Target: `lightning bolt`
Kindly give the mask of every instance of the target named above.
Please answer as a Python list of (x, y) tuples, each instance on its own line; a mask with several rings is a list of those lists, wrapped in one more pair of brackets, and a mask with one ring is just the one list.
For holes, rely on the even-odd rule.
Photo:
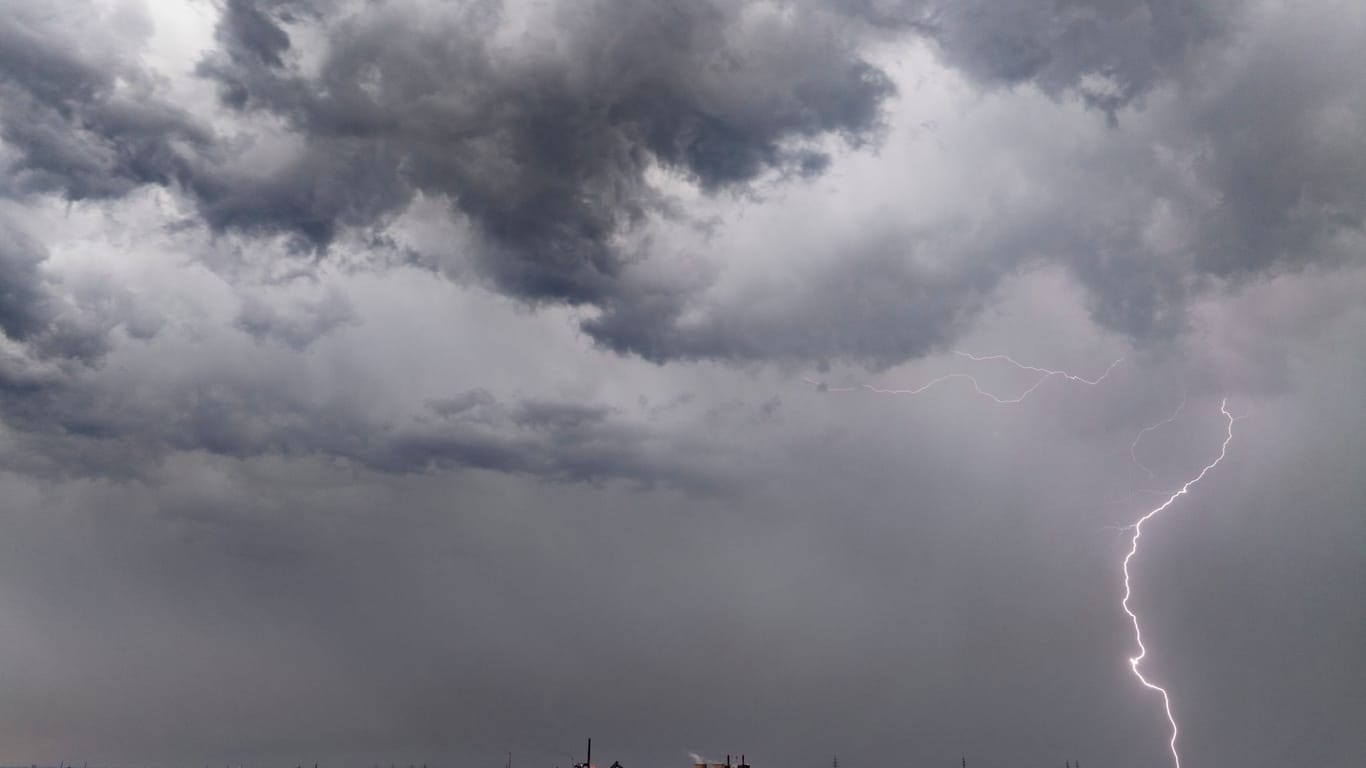
[(983, 388), (973, 375), (957, 372), (939, 376), (915, 388), (888, 389), (865, 383), (844, 387), (832, 387), (809, 377), (803, 377), (805, 382), (829, 392), (849, 392), (862, 390), (885, 395), (919, 395), (941, 383), (953, 380), (966, 380), (976, 393), (998, 404), (1017, 404), (1022, 402), (1050, 378), (1061, 377), (1067, 380), (1093, 386), (1106, 379), (1123, 358), (1116, 359), (1097, 378), (1089, 379), (1061, 370), (1050, 369), (1021, 363), (1006, 355), (994, 355), (980, 356), (955, 350), (955, 355), (977, 362), (1004, 361), (1021, 370), (1039, 374), (1035, 382), (1015, 397), (1007, 397), (993, 393)]
[[(1156, 477), (1154, 472), (1138, 458), (1138, 447), (1145, 435), (1175, 421), (1183, 411), (1187, 403), (1188, 395), (1183, 386), (1181, 401), (1170, 415), (1163, 419), (1140, 429), (1131, 443), (1129, 448), (1132, 464), (1142, 470), (1151, 481)], [(1153, 494), (1162, 493), (1162, 491), (1150, 488), (1134, 488), (1134, 478), (1131, 466), (1129, 478), (1131, 488), (1127, 495), (1121, 498), (1106, 498), (1106, 505), (1122, 504), (1132, 501), (1138, 493)], [(1105, 526), (1121, 532), (1131, 529), (1132, 524), (1128, 526)]]
[[(1217, 457), (1158, 506), (1139, 517), (1137, 521), (1117, 530), (1132, 531), (1131, 546), (1122, 563), (1124, 590), (1121, 607), (1132, 623), (1139, 653), (1129, 659), (1131, 670), (1142, 685), (1161, 694), (1165, 714), (1171, 727), (1170, 749), (1176, 768), (1180, 768), (1180, 756), (1177, 746), (1179, 728), (1172, 710), (1170, 695), (1167, 690), (1146, 678), (1139, 668), (1147, 653), (1138, 616), (1129, 606), (1133, 593), (1131, 581), (1130, 565), (1138, 550), (1144, 524), (1169, 508), (1224, 460), (1233, 437), (1233, 424), (1245, 416), (1235, 416), (1229, 411), (1225, 397), (1221, 402), (1220, 411), (1227, 421), (1226, 434)], [(884, 395), (919, 395), (944, 382), (960, 379), (968, 382), (976, 393), (998, 404), (1016, 404), (1022, 402), (1050, 378), (1060, 377), (1073, 382), (1094, 386), (1106, 379), (1123, 358), (1116, 359), (1097, 377), (1090, 379), (1064, 371), (1025, 364), (1003, 354), (981, 356), (955, 350), (954, 355), (976, 362), (1004, 361), (1020, 370), (1039, 374), (1035, 382), (1013, 398), (999, 395), (984, 389), (973, 375), (959, 372), (943, 375), (914, 388), (890, 389), (867, 383), (834, 388), (807, 376), (802, 380), (827, 392), (850, 392), (862, 390)], [(1183, 390), (1181, 402), (1169, 416), (1140, 430), (1130, 445), (1131, 460), (1151, 479), (1156, 474), (1138, 458), (1138, 447), (1145, 435), (1176, 420), (1187, 405), (1187, 395)]]
[[(1173, 714), (1168, 690), (1148, 680), (1138, 668), (1147, 655), (1147, 650), (1142, 641), (1142, 633), (1138, 617), (1129, 606), (1132, 591), (1129, 567), (1138, 550), (1144, 524), (1173, 505), (1178, 498), (1185, 495), (1211, 471), (1224, 460), (1233, 437), (1233, 424), (1242, 417), (1234, 417), (1227, 408), (1227, 397), (1221, 402), (1220, 411), (1227, 420), (1227, 432), (1218, 457), (1208, 464), (1192, 479), (1188, 481), (1172, 494), (1161, 504), (1140, 517), (1130, 528), (1133, 532), (1130, 549), (1122, 563), (1124, 590), (1121, 606), (1132, 622), (1139, 654), (1129, 659), (1132, 672), (1144, 686), (1159, 693), (1162, 697), (1164, 708), (1172, 733), (1169, 744), (1176, 768), (1180, 768), (1180, 756), (1176, 746), (1179, 732), (1176, 720)], [(1146, 427), (1144, 432), (1152, 430)], [(1143, 431), (1135, 443), (1142, 437)]]
[(1059, 370), (1055, 370), (1028, 365), (1019, 362), (1007, 355), (1000, 354), (983, 356), (979, 356), (955, 350), (954, 354), (977, 362), (983, 362), (997, 360), (1005, 361), (1022, 370), (1040, 373), (1044, 379), (1053, 376), (1062, 376), (1069, 380), (1090, 385), (1095, 385), (1107, 378), (1110, 373), (1124, 358), (1119, 358), (1109, 365), (1105, 371), (1098, 377), (1094, 379), (1087, 379)]
[(1153, 471), (1141, 462), (1137, 455), (1138, 445), (1146, 434), (1175, 421), (1180, 415), (1187, 403), (1187, 392), (1183, 389), (1181, 401), (1171, 415), (1160, 421), (1142, 428), (1131, 443), (1130, 452), (1133, 463), (1145, 472), (1150, 480), (1155, 478)]

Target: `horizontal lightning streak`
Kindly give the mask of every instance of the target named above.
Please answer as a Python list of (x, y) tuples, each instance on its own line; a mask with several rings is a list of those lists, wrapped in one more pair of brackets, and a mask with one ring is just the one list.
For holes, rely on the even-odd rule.
[(958, 372), (937, 377), (918, 387), (894, 389), (880, 387), (866, 383), (843, 387), (832, 387), (809, 377), (803, 377), (805, 382), (829, 392), (849, 392), (863, 390), (877, 394), (892, 395), (918, 395), (943, 382), (958, 379), (967, 381), (976, 393), (998, 404), (1017, 404), (1025, 400), (1047, 380), (1053, 377), (1061, 377), (1075, 382), (1094, 386), (1106, 379), (1123, 358), (1117, 359), (1109, 365), (1101, 375), (1092, 380), (1063, 371), (1023, 364), (1006, 355), (978, 356), (956, 350), (954, 354), (976, 362), (982, 362), (999, 360), (1007, 362), (1021, 370), (1040, 374), (1039, 378), (1016, 397), (1006, 397), (995, 394), (983, 388), (974, 376)]
[(1109, 365), (1101, 375), (1094, 379), (1086, 379), (1061, 370), (1048, 369), (1020, 363), (1008, 355), (1001, 354), (981, 356), (955, 350), (954, 354), (977, 362), (1000, 360), (1007, 362), (1019, 369), (1043, 374), (1045, 378), (1052, 376), (1061, 376), (1073, 381), (1090, 385), (1095, 385), (1103, 381), (1124, 358), (1119, 358)]
[(1138, 550), (1143, 524), (1168, 508), (1179, 498), (1185, 495), (1213, 469), (1223, 461), (1233, 436), (1233, 423), (1243, 417), (1235, 417), (1227, 410), (1227, 397), (1221, 403), (1220, 411), (1227, 418), (1227, 432), (1218, 457), (1202, 469), (1199, 474), (1169, 496), (1162, 504), (1143, 515), (1131, 527), (1133, 534), (1130, 550), (1123, 560), (1122, 567), (1125, 594), (1120, 604), (1132, 622), (1139, 654), (1129, 659), (1132, 672), (1144, 686), (1160, 693), (1172, 732), (1169, 744), (1176, 768), (1180, 768), (1180, 757), (1176, 746), (1179, 730), (1171, 708), (1170, 696), (1164, 688), (1149, 681), (1139, 670), (1139, 666), (1148, 653), (1143, 643), (1139, 619), (1128, 605), (1132, 595), (1129, 565)]

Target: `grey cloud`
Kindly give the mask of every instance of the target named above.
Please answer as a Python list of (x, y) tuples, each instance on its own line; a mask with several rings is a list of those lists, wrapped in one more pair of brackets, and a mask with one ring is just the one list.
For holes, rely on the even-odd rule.
[(1204, 43), (1227, 31), (1233, 5), (1215, 0), (1072, 0), (1056, 3), (1041, 3), (1028, 0), (965, 0), (951, 3), (932, 0), (834, 0), (834, 4), (876, 25), (912, 30), (934, 42), (945, 61), (974, 79), (990, 85), (1013, 85), (1030, 81), (1052, 96), (1072, 92), (1114, 117), (1116, 111), (1169, 78), (1180, 76), (1191, 55)]
[(11, 195), (53, 192), (72, 200), (118, 197), (143, 184), (172, 184), (190, 173), (184, 151), (206, 151), (210, 136), (184, 113), (157, 96), (157, 80), (147, 75), (129, 53), (138, 50), (146, 22), (126, 7), (105, 13), (81, 2), (73, 6), (43, 6), (21, 2), (5, 2), (0, 17), (0, 99), (6, 107), (0, 115), (0, 137), (17, 152), (8, 164), (1, 190)]
[[(1366, 16), (1357, 8), (1340, 8), (1340, 14), (1291, 14), (1267, 19), (1246, 29), (1237, 45), (1206, 55), (1202, 74), (1174, 87), (1157, 113), (1148, 153), (1168, 170), (1152, 175), (1132, 162), (1129, 180), (1148, 178), (1149, 200), (1138, 200), (1131, 222), (1112, 229), (1089, 257), (1070, 258), (1070, 267), (1092, 291), (1096, 320), (1139, 339), (1161, 338), (1184, 327), (1190, 302), (1210, 287), (1210, 277), (1234, 286), (1313, 266), (1337, 267), (1360, 259), (1360, 245), (1366, 223), (1366, 163), (1358, 149), (1366, 116), (1366, 85), (1335, 64), (1366, 40)], [(1171, 242), (1159, 248), (1148, 242), (1147, 233), (1159, 224), (1172, 231)]]
[(729, 483), (726, 472), (698, 449), (672, 440), (660, 442), (661, 435), (625, 420), (606, 407), (566, 401), (528, 400), (506, 406), (481, 389), (431, 404), (432, 410), (442, 416), (439, 422), (421, 421), (406, 427), (385, 430), (358, 444), (352, 457), (363, 465), (384, 471), (400, 473), (471, 467), (554, 481), (598, 483), (605, 480), (624, 479), (639, 487), (665, 486), (695, 492), (715, 492)]
[(428, 403), (428, 413), (397, 421), (377, 418), (346, 396), (318, 403), (285, 379), (226, 372), (166, 383), (150, 392), (128, 392), (87, 372), (71, 371), (33, 392), (15, 391), (0, 404), (4, 422), (23, 436), (29, 448), (22, 463), (29, 471), (135, 477), (174, 452), (200, 452), (241, 459), (264, 456), (325, 457), (388, 474), (402, 475), (475, 468), (562, 482), (599, 483), (619, 479), (644, 488), (659, 485), (697, 492), (713, 492), (727, 485), (727, 472), (704, 451), (624, 418), (604, 407), (566, 401), (526, 400), (505, 404), (484, 390), (474, 390)]
[(619, 479), (641, 487), (660, 485), (696, 492), (711, 492), (727, 484), (726, 471), (707, 452), (635, 422), (606, 407), (551, 399), (519, 399), (507, 404), (482, 389), (432, 401), (425, 412), (397, 422), (374, 415), (375, 408), (338, 381), (335, 397), (321, 401), (305, 392), (297, 376), (271, 370), (279, 361), (274, 345), (296, 353), (353, 318), (350, 302), (332, 289), (316, 300), (275, 297), (247, 292), (234, 324), (264, 343), (254, 363), (235, 353), (217, 353), (187, 373), (162, 373), (152, 380), (140, 379), (121, 357), (111, 371), (101, 369), (115, 345), (114, 330), (124, 327), (130, 343), (155, 339), (160, 323), (156, 315), (101, 279), (52, 281), (43, 271), (47, 250), (10, 219), (0, 217), (0, 330), (14, 346), (0, 354), (0, 420), (26, 448), (7, 456), (5, 465), (40, 474), (137, 477), (174, 452), (200, 452), (242, 459), (266, 456), (319, 456), (393, 475), (476, 468), (561, 482), (600, 483)]
[(775, 395), (762, 403), (759, 408), (760, 416), (762, 420), (769, 420), (777, 417), (782, 407), (782, 402), (781, 398)]
[[(155, 335), (158, 325), (155, 315), (139, 308), (121, 289), (106, 282), (96, 281), (81, 285), (56, 286), (40, 269), (48, 257), (47, 250), (7, 215), (0, 215), (0, 329), (9, 340), (20, 344), (28, 362), (12, 359), (9, 371), (14, 380), (32, 383), (59, 375), (54, 366), (73, 364), (87, 366), (97, 363), (110, 349), (109, 335), (116, 326), (124, 325), (132, 337), (145, 339)], [(19, 368), (27, 369), (29, 373), (18, 373)]]
[[(1366, 178), (1353, 128), (1362, 118), (1359, 78), (1309, 53), (1308, 39), (1348, 56), (1360, 44), (1360, 11), (1307, 15), (1285, 24), (1220, 3), (1143, 0), (1065, 3), (796, 2), (778, 16), (758, 5), (603, 0), (584, 6), (538, 7), (522, 36), (498, 41), (503, 3), (379, 3), (350, 8), (323, 3), (235, 0), (224, 5), (214, 50), (199, 67), (242, 115), (277, 117), (295, 144), (270, 168), (233, 161), (258, 138), (217, 139), (156, 97), (155, 83), (114, 46), (83, 46), (91, 30), (68, 31), (27, 12), (14, 13), (3, 29), (7, 143), (16, 151), (10, 192), (50, 190), (76, 198), (119, 195), (135, 184), (158, 183), (186, 191), (212, 230), (294, 236), (298, 250), (327, 249), (344, 231), (359, 230), (363, 241), (385, 242), (385, 228), (419, 195), (449, 204), (451, 216), (471, 226), (480, 245), (466, 256), (497, 290), (522, 300), (591, 306), (584, 330), (604, 347), (659, 362), (675, 359), (855, 361), (881, 366), (914, 358), (947, 345), (1001, 280), (1029, 264), (1060, 263), (1089, 286), (1096, 320), (1141, 342), (1168, 339), (1186, 329), (1188, 302), (1219, 278), (1246, 279), (1288, 268), (1350, 258), (1340, 239), (1361, 229)], [(647, 178), (655, 165), (687, 177), (712, 197), (744, 190), (763, 174), (817, 174), (830, 162), (821, 146), (837, 136), (856, 148), (874, 139), (894, 86), (864, 51), (876, 31), (932, 37), (943, 60), (979, 84), (1031, 84), (1059, 103), (1078, 98), (1124, 119), (1090, 156), (1027, 164), (1030, 182), (1050, 191), (1051, 207), (985, 198), (980, 242), (968, 242), (954, 231), (960, 220), (912, 231), (873, 221), (869, 234), (835, 246), (857, 263), (804, 273), (797, 288), (720, 305), (705, 297), (713, 274), (641, 280), (633, 268), (658, 253), (651, 222), (687, 215)], [(327, 327), (303, 328), (252, 303), (238, 321), (248, 332), (298, 346)], [(1157, 206), (1172, 210), (1181, 241), (1156, 249), (1146, 238)], [(948, 267), (929, 272), (914, 266), (915, 254), (931, 252)], [(119, 78), (132, 84), (131, 97), (113, 86)]]
[(522, 404), (514, 415), (514, 420), (520, 425), (537, 429), (574, 429), (601, 422), (610, 415), (610, 410), (604, 407), (549, 401), (530, 401)]
[[(1161, 345), (1190, 329), (1190, 308), (1201, 296), (1294, 270), (1359, 262), (1366, 215), (1366, 166), (1359, 148), (1366, 117), (1366, 86), (1340, 63), (1366, 40), (1361, 9), (1342, 7), (1337, 12), (1238, 19), (1243, 28), (1236, 44), (1187, 51), (1198, 59), (1171, 81), (1144, 81), (1157, 90), (1146, 105), (1129, 105), (1123, 124), (1095, 138), (1094, 149), (1079, 156), (1060, 143), (1019, 149), (1010, 168), (1041, 192), (1018, 200), (991, 193), (962, 201), (964, 210), (982, 213), (937, 222), (914, 231), (874, 225), (825, 270), (774, 283), (772, 290), (721, 306), (709, 306), (690, 289), (638, 291), (609, 306), (585, 326), (604, 346), (656, 359), (680, 358), (851, 360), (882, 367), (941, 348), (967, 327), (1000, 280), (1036, 265), (1060, 265), (1087, 287), (1092, 319), (1144, 346)], [(934, 271), (916, 269), (917, 254), (933, 254)], [(1041, 82), (1057, 99), (1069, 97)]]
[(426, 406), (432, 411), (442, 417), (452, 417), (477, 408), (486, 408), (496, 405), (497, 400), (491, 393), (484, 389), (474, 389), (452, 397), (429, 401)]
[(184, 182), (197, 199), (201, 216), (215, 231), (233, 230), (255, 235), (269, 235), (283, 232), (298, 237), (295, 250), (314, 251), (331, 242), (342, 228), (376, 225), (407, 203), (414, 192), (400, 176), (405, 163), (402, 150), (353, 138), (340, 137), (315, 140), (294, 157), (260, 175), (211, 165), (202, 166), (187, 174)]
[[(1057, 256), (1090, 288), (1095, 319), (1140, 340), (1164, 338), (1184, 328), (1189, 300), (1207, 287), (1200, 282), (1209, 275), (1243, 281), (1314, 264), (1338, 264), (1358, 258), (1352, 251), (1366, 224), (1366, 166), (1358, 149), (1366, 112), (1361, 79), (1339, 65), (1364, 41), (1361, 9), (1338, 3), (1303, 13), (1270, 14), (1217, 2), (1152, 2), (1146, 1), (1045, 5), (1025, 3), (958, 3), (926, 11), (945, 60), (984, 82), (1031, 82), (1055, 97), (1072, 92), (1115, 117), (1118, 109), (1144, 110), (1134, 100), (1162, 87), (1155, 119), (1147, 152), (1184, 159), (1174, 172), (1153, 175), (1136, 156), (1119, 166), (1101, 167), (1097, 185), (1143, 184), (1149, 199), (1135, 199), (1131, 221), (1111, 217), (1109, 232), (1057, 210), (1058, 225), (1078, 228), (1077, 247), (1062, 249)], [(1143, 241), (1154, 203), (1169, 206), (1188, 234), (1181, 246), (1194, 259), (1174, 259)], [(1122, 133), (1145, 118), (1134, 111)], [(1184, 188), (1192, 178), (1201, 191), (1195, 195)]]
[(650, 436), (627, 424), (596, 420), (571, 426), (529, 427), (519, 424), (513, 432), (501, 434), (483, 429), (473, 431), (460, 429), (408, 431), (392, 435), (376, 452), (361, 458), (366, 465), (384, 472), (410, 473), (467, 468), (487, 469), (513, 475), (522, 475), (553, 482), (598, 483), (610, 480), (625, 480), (635, 488), (665, 487), (703, 494), (717, 493), (733, 482), (721, 468), (710, 464), (701, 456), (678, 456), (676, 450), (650, 451)]
[[(1224, 15), (1220, 3), (1183, 0), (1109, 0), (1044, 4), (1020, 0), (1001, 2), (977, 0), (934, 6), (934, 35), (949, 61), (976, 78), (1007, 83), (1033, 81), (1050, 94), (1077, 88), (1090, 103), (1111, 111), (1139, 96), (1183, 66), (1192, 48), (1213, 35)], [(1088, 83), (1088, 77), (1108, 81), (1108, 87)]]
[(1220, 59), (1221, 78), (1191, 87), (1191, 107), (1181, 127), (1207, 139), (1203, 170), (1220, 196), (1204, 214), (1194, 246), (1199, 266), (1210, 273), (1245, 277), (1268, 271), (1360, 259), (1352, 244), (1340, 242), (1343, 235), (1360, 239), (1366, 226), (1366, 157), (1360, 150), (1366, 117), (1366, 82), (1341, 64), (1366, 40), (1366, 14), (1358, 7), (1342, 6), (1337, 14), (1291, 14), (1274, 24), (1248, 32), (1249, 41)]
[(297, 350), (305, 349), (318, 339), (356, 319), (353, 308), (342, 294), (332, 291), (313, 301), (302, 300), (289, 303), (282, 309), (258, 295), (246, 295), (235, 322), (236, 326), (259, 341), (273, 341)]
[(914, 255), (920, 248), (962, 248), (964, 244), (930, 238), (918, 245), (888, 233), (883, 237), (870, 236), (843, 259), (827, 263), (801, 279), (799, 292), (769, 292), (770, 284), (762, 285), (737, 302), (705, 307), (700, 320), (684, 320), (691, 297), (683, 293), (644, 292), (609, 305), (601, 316), (584, 321), (584, 329), (602, 346), (660, 362), (675, 358), (696, 359), (818, 361), (841, 359), (882, 367), (943, 349), (966, 325), (1008, 267), (965, 257), (958, 268), (937, 274), (916, 266)]
[(536, 399), (504, 405), (481, 389), (433, 404), (432, 409), (443, 417), (439, 423), (423, 422), (388, 433), (374, 453), (358, 456), (362, 463), (390, 471), (424, 471), (435, 468), (475, 467), (555, 481), (595, 483), (613, 479), (624, 479), (639, 487), (665, 486), (695, 492), (715, 492), (729, 484), (728, 474), (699, 448), (672, 440), (661, 440), (661, 434), (626, 420), (607, 407), (568, 401)]
[(196, 180), (206, 218), (215, 226), (295, 232), (324, 247), (341, 224), (360, 226), (378, 222), (405, 204), (416, 189), (446, 199), (488, 239), (483, 269), (504, 292), (530, 299), (596, 303), (609, 298), (630, 255), (616, 242), (661, 205), (644, 176), (652, 162), (682, 172), (711, 192), (744, 184), (769, 169), (819, 170), (825, 164), (819, 150), (800, 145), (833, 133), (857, 144), (876, 127), (880, 104), (893, 90), (885, 75), (859, 56), (856, 39), (848, 38), (830, 15), (804, 10), (793, 21), (741, 22), (747, 5), (604, 1), (556, 10), (557, 42), (496, 51), (488, 42), (500, 17), (497, 3), (442, 7), (389, 4), (338, 17), (320, 10), (310, 24), (329, 42), (316, 78), (276, 66), (285, 33), (266, 7), (233, 3), (220, 29), (221, 36), (261, 55), (210, 58), (201, 70), (221, 83), (225, 100), (247, 111), (271, 111), (289, 120), (307, 145), (295, 164), (267, 178), (250, 181)]
[(22, 341), (35, 334), (50, 322), (49, 298), (43, 288), (43, 280), (38, 267), (47, 257), (42, 247), (3, 218), (0, 218), (0, 328), (10, 339)]
[(251, 56), (262, 64), (278, 67), (283, 64), (282, 55), (290, 49), (291, 41), (289, 36), (260, 5), (280, 13), (288, 9), (288, 5), (276, 2), (259, 4), (254, 0), (229, 0), (224, 8), (217, 38), (227, 46), (234, 57)]
[[(1029, 4), (800, 3), (787, 26), (740, 25), (738, 8), (603, 3), (562, 26), (554, 55), (495, 52), (481, 41), (497, 26), (497, 6), (470, 6), (435, 19), (422, 10), (382, 8), (332, 22), (321, 72), (312, 81), (257, 58), (215, 59), (203, 67), (247, 108), (288, 117), (308, 145), (280, 180), (243, 181), (230, 192), (201, 188), (204, 215), (217, 226), (289, 230), (324, 244), (342, 227), (381, 222), (420, 191), (448, 199), (487, 241), (476, 261), (499, 290), (521, 298), (595, 305), (583, 329), (605, 347), (649, 359), (808, 360), (846, 359), (886, 366), (940, 349), (969, 323), (983, 296), (1023, 265), (1060, 262), (1091, 288), (1095, 319), (1140, 341), (1163, 340), (1185, 329), (1187, 306), (1206, 276), (1250, 276), (1317, 259), (1336, 233), (1359, 228), (1362, 179), (1349, 132), (1324, 134), (1312, 116), (1353, 109), (1354, 82), (1331, 68), (1288, 66), (1257, 75), (1257, 57), (1275, 55), (1276, 33), (1259, 32), (1250, 66), (1228, 67), (1225, 32), (1250, 22), (1223, 4), (1156, 2)], [(1053, 99), (1079, 98), (1111, 115), (1146, 108), (1138, 98), (1166, 88), (1146, 126), (1117, 128), (1103, 159), (1074, 168), (1033, 167), (1036, 183), (1059, 190), (1057, 208), (999, 212), (985, 243), (962, 243), (952, 231), (874, 232), (872, 241), (846, 244), (860, 267), (807, 276), (806, 295), (762, 298), (736, 305), (708, 305), (705, 278), (641, 281), (629, 275), (635, 255), (624, 239), (668, 208), (643, 175), (652, 161), (680, 171), (713, 193), (747, 183), (766, 169), (819, 169), (827, 161), (801, 148), (801, 141), (835, 133), (856, 144), (867, 140), (892, 89), (884, 75), (861, 57), (858, 32), (833, 33), (842, 17), (932, 37), (945, 61), (983, 83), (1032, 83)], [(1144, 240), (1155, 201), (1165, 203), (1185, 219), (1194, 261), (1157, 252)], [(1237, 95), (1279, 77), (1298, 101), (1283, 108)], [(1179, 170), (1150, 168), (1156, 151), (1186, 156), (1203, 199), (1182, 188)], [(953, 268), (931, 274), (909, 265), (916, 250), (961, 254)], [(1126, 210), (1106, 192), (1127, 174)], [(908, 253), (892, 254), (877, 238), (895, 240)]]

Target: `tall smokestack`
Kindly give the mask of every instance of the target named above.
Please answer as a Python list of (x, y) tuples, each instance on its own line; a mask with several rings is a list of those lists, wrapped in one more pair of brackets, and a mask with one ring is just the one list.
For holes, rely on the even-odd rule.
[(587, 741), (587, 748), (586, 761), (585, 765), (591, 767), (591, 747), (592, 741), (590, 737)]

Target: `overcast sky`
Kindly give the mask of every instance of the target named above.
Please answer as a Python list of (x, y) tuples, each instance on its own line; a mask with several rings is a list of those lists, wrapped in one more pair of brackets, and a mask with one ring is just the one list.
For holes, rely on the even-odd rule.
[(1131, 578), (1148, 654), (1141, 670), (1170, 691), (1187, 768), (1361, 767), (1366, 754), (1366, 188), (1366, 3), (1242, 0), (0, 0), (0, 764), (89, 763), (93, 766), (388, 765), (567, 767), (593, 736), (596, 762), (663, 768), (745, 752), (756, 768), (932, 766), (1172, 766), (1162, 700), (1130, 674), (1134, 632), (1120, 605), (1131, 524), (1216, 460), (1235, 414), (1226, 458), (1144, 527)]

